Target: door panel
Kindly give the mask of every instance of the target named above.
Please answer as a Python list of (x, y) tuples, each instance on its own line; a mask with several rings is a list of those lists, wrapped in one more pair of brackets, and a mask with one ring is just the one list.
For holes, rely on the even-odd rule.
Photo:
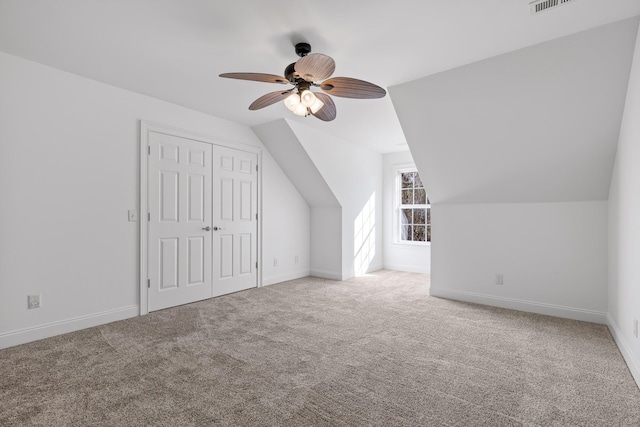
[(148, 307), (151, 311), (212, 297), (212, 232), (202, 229), (211, 225), (212, 215), (212, 145), (205, 143), (151, 131), (149, 138), (150, 151), (148, 165), (148, 205), (149, 209), (148, 234), (148, 274), (149, 278)]
[(219, 233), (221, 234), (218, 237), (220, 242), (219, 247), (220, 248), (219, 255), (220, 264), (219, 273), (219, 278), (223, 278), (225, 279), (233, 277), (233, 235)]
[(252, 187), (253, 183), (250, 181), (240, 181), (240, 215), (239, 219), (244, 221), (251, 220), (252, 206)]
[(219, 194), (214, 194), (214, 259), (219, 260), (219, 268), (213, 270), (213, 295), (220, 295), (257, 286), (257, 216), (257, 154), (224, 147), (214, 146), (213, 152), (214, 164), (221, 166), (214, 169), (214, 188), (220, 188)]
[(160, 239), (160, 270), (161, 274), (160, 279), (160, 288), (163, 289), (176, 288), (178, 285), (178, 239), (174, 238), (167, 238), (165, 239)]
[(161, 206), (160, 219), (161, 222), (175, 222), (178, 218), (178, 173), (173, 171), (168, 171), (164, 170), (160, 172), (160, 194), (159, 192)]
[(222, 220), (233, 221), (234, 195), (234, 180), (229, 178), (220, 178), (220, 189), (219, 198), (218, 202), (220, 207), (220, 219)]
[(251, 273), (252, 253), (252, 246), (251, 241), (252, 237), (251, 234), (245, 233), (239, 235), (240, 247), (240, 266), (239, 273), (242, 275), (249, 274)]
[(205, 268), (204, 249), (204, 236), (198, 236), (196, 237), (190, 237), (188, 243), (189, 244), (188, 249), (189, 271), (188, 276), (187, 285), (192, 285), (204, 282), (205, 278), (204, 272)]
[(191, 222), (204, 222), (205, 200), (205, 193), (204, 195), (205, 188), (204, 175), (188, 174), (189, 204), (188, 220)]

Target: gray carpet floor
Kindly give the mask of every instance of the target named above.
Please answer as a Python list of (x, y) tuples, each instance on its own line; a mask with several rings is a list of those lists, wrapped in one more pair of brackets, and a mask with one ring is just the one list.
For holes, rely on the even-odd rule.
[(216, 298), (15, 347), (0, 351), (0, 426), (29, 425), (64, 426), (210, 426), (369, 426), (640, 426), (640, 393), (605, 326), (428, 297), (429, 275), (381, 271), (365, 277), (342, 282), (306, 278)]

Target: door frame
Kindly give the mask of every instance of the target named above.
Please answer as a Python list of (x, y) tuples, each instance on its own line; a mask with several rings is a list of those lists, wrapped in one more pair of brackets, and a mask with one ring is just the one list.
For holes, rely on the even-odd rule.
[(262, 151), (260, 147), (255, 146), (223, 138), (206, 135), (162, 124), (144, 120), (139, 120), (140, 130), (140, 173), (139, 178), (140, 182), (139, 227), (139, 273), (140, 315), (148, 314), (148, 294), (147, 290), (148, 276), (148, 166), (148, 145), (151, 133), (154, 132), (210, 144), (214, 146), (220, 146), (257, 154), (258, 171), (257, 176), (257, 209), (258, 215), (256, 235), (257, 241), (257, 259), (258, 265), (256, 287), (262, 287)]

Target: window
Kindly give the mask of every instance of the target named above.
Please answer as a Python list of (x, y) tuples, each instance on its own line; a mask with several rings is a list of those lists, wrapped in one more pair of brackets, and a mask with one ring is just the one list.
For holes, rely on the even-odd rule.
[(423, 184), (417, 171), (415, 169), (399, 171), (398, 177), (399, 225), (399, 242), (421, 242), (423, 243), (431, 241), (431, 216), (430, 203)]

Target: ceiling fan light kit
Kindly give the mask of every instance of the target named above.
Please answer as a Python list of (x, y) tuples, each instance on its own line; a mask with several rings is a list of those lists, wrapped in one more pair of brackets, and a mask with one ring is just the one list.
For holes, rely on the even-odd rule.
[(315, 96), (309, 89), (304, 89), (300, 94), (301, 103), (306, 107), (311, 107), (314, 103), (316, 101), (316, 97)]
[[(311, 54), (311, 46), (307, 43), (298, 43), (295, 47), (296, 54), (302, 58), (285, 68), (285, 77), (270, 74), (256, 73), (222, 73), (219, 77), (283, 84), (293, 84), (294, 88), (287, 90), (268, 93), (259, 98), (250, 105), (249, 110), (257, 110), (273, 104), (279, 101), (283, 101), (285, 106), (296, 115), (305, 116), (311, 115), (323, 121), (330, 121), (336, 118), (336, 105), (328, 94), (341, 97), (360, 99), (371, 99), (385, 97), (386, 91), (382, 88), (366, 81), (345, 77), (338, 77), (327, 80), (333, 73), (335, 69), (335, 62), (331, 57), (321, 54)], [(324, 93), (311, 91), (311, 87), (319, 87)]]
[(325, 105), (322, 101), (316, 97), (314, 93), (307, 89), (300, 93), (293, 93), (284, 99), (284, 105), (295, 114), (301, 116), (305, 116), (316, 113)]

